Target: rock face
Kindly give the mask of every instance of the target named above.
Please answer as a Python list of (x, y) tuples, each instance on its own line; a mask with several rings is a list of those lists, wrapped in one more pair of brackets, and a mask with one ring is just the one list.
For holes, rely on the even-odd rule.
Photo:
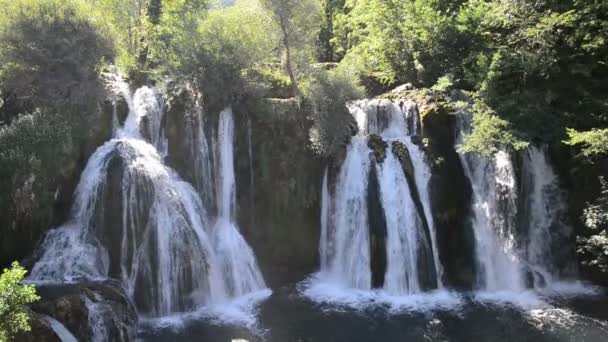
[(42, 298), (40, 302), (32, 305), (31, 309), (35, 313), (32, 325), (32, 331), (22, 338), (22, 341), (54, 341), (57, 336), (54, 332), (50, 331), (48, 325), (41, 315), (48, 315), (61, 323), (80, 341), (100, 340), (105, 341), (134, 341), (136, 332), (137, 316), (135, 308), (126, 294), (117, 283), (109, 281), (108, 282), (41, 286), (37, 289)]
[(28, 332), (19, 333), (15, 338), (16, 341), (21, 342), (37, 342), (41, 341), (48, 342), (62, 342), (61, 338), (57, 334), (52, 328), (49, 322), (45, 319), (45, 315), (38, 314), (30, 310), (29, 315), (30, 317), (29, 322), (31, 330)]
[(241, 229), (254, 250), (263, 273), (268, 284), (274, 287), (293, 281), (302, 279), (318, 269), (320, 225), (320, 201), (324, 162), (311, 149), (308, 135), (311, 124), (306, 114), (293, 99), (283, 100), (267, 100), (256, 107), (251, 105), (235, 107), (237, 131), (236, 152), (236, 164), (238, 216)]
[(445, 277), (451, 280), (451, 286), (462, 288), (472, 288), (475, 279), (474, 258), (474, 240), (472, 228), (467, 219), (470, 215), (471, 189), (463, 170), (460, 160), (454, 148), (457, 132), (456, 117), (445, 101), (429, 95), (421, 95), (419, 91), (408, 95), (413, 97), (421, 110), (422, 136), (426, 143), (426, 149), (431, 159), (431, 169), (432, 173), (430, 187), (432, 205), (437, 233), (437, 239), (441, 261), (445, 268)]

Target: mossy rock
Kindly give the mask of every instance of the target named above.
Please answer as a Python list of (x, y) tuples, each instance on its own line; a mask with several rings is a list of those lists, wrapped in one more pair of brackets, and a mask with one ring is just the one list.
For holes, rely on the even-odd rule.
[(399, 160), (408, 178), (413, 179), (414, 175), (414, 170), (407, 147), (405, 144), (399, 141), (393, 141), (391, 147), (393, 153)]
[(382, 163), (386, 158), (386, 151), (388, 147), (388, 143), (383, 140), (379, 135), (373, 134), (368, 137), (368, 146), (372, 151), (378, 163)]

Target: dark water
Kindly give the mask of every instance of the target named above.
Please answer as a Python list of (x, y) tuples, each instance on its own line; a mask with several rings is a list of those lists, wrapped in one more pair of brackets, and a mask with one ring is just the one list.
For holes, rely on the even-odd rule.
[(300, 296), (294, 288), (282, 288), (257, 307), (257, 332), (235, 325), (214, 323), (204, 319), (187, 320), (179, 327), (152, 328), (146, 324), (141, 324), (139, 337), (143, 341), (204, 341), (221, 342), (242, 339), (249, 341), (288, 342), (307, 342), (311, 341), (332, 342), (409, 341), (450, 341), (459, 342), (486, 341), (490, 342), (517, 341), (551, 342), (555, 341), (598, 342), (608, 341), (608, 297), (605, 292), (598, 294), (573, 297), (542, 297), (547, 304), (541, 308), (523, 308), (517, 305), (480, 302), (470, 294), (460, 294), (461, 304), (453, 308), (426, 309), (423, 303), (418, 309), (396, 313), (379, 304), (365, 309), (341, 308), (334, 305), (318, 304)]

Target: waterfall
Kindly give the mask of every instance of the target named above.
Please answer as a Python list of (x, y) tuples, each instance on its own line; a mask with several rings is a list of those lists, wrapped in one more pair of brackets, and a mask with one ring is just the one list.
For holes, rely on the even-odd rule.
[[(459, 153), (465, 174), (472, 186), (472, 206), (471, 221), (475, 238), (475, 246), (477, 265), (477, 286), (481, 289), (488, 291), (498, 291), (505, 290), (522, 291), (524, 286), (521, 261), (515, 249), (515, 235), (514, 218), (516, 214), (516, 197), (515, 176), (511, 156), (504, 151), (499, 151), (494, 158), (485, 158), (471, 154)], [(460, 124), (461, 135), (458, 144), (462, 142), (462, 134), (470, 132), (470, 117), (460, 117)]]
[(51, 317), (46, 315), (42, 315), (43, 319), (48, 322), (51, 328), (55, 333), (61, 342), (76, 342), (78, 341), (72, 333), (62, 324), (58, 321)]
[(433, 258), (433, 262), (437, 273), (437, 284), (438, 288), (443, 288), (443, 267), (439, 259), (439, 253), (437, 241), (437, 232), (435, 226), (431, 205), (429, 185), (432, 174), (431, 175), (431, 170), (426, 160), (426, 156), (421, 148), (410, 140), (412, 139), (406, 139), (403, 141), (406, 145), (414, 168), (416, 187), (419, 194), (430, 233)]
[(265, 287), (253, 253), (232, 221), (235, 208), (235, 188), (232, 144), (233, 134), (232, 112), (228, 110), (222, 113), (220, 123), (221, 167), (218, 171), (222, 185), (220, 215), (215, 226), (210, 225), (210, 219), (198, 192), (163, 163), (167, 145), (162, 128), (164, 105), (157, 90), (145, 87), (137, 90), (133, 99), (126, 102), (133, 104), (123, 127), (118, 130), (116, 137), (99, 147), (90, 158), (81, 176), (75, 193), (70, 221), (49, 232), (42, 244), (42, 255), (32, 269), (30, 280), (41, 282), (68, 282), (114, 278), (120, 280), (142, 315), (156, 317), (193, 310), (202, 305), (215, 304)]
[(331, 279), (347, 287), (361, 289), (371, 289), (371, 279), (369, 245), (369, 234), (367, 204), (367, 197), (368, 175), (370, 171), (369, 151), (366, 139), (361, 137), (354, 137), (348, 148), (347, 155), (342, 167), (337, 181), (335, 198), (329, 200), (334, 202), (332, 212), (327, 227), (326, 236), (327, 240), (320, 243), (326, 246), (325, 255), (321, 255), (321, 259), (326, 261), (326, 269), (322, 270), (326, 272)]
[(220, 114), (217, 143), (218, 159), (219, 166), (218, 173), (218, 187), (219, 191), (217, 195), (218, 199), (218, 212), (219, 217), (228, 220), (233, 220), (236, 212), (236, 190), (234, 170), (234, 153), (233, 149), (234, 127), (233, 115), (232, 110), (229, 108), (222, 111)]
[[(329, 191), (327, 169), (324, 177), (322, 193), (321, 234), (320, 249), (322, 274), (348, 288), (371, 289), (370, 232), (368, 206), (369, 201), (368, 194), (370, 172), (374, 172), (378, 181), (380, 198), (386, 229), (386, 247), (387, 264), (383, 287), (389, 294), (400, 295), (417, 293), (424, 290), (441, 286), (441, 266), (439, 261), (428, 188), (431, 173), (423, 150), (411, 140), (420, 133), (420, 121), (417, 109), (413, 102), (396, 103), (389, 100), (365, 100), (352, 103), (348, 106), (359, 127), (359, 131), (347, 148), (346, 157), (340, 169), (333, 192)], [(387, 145), (384, 160), (377, 160), (372, 171), (368, 135), (380, 136)], [(393, 143), (403, 145), (414, 170), (413, 174), (407, 176), (403, 162), (395, 155)]]
[[(465, 173), (471, 184), (473, 192), (471, 220), (475, 237), (476, 249), (478, 288), (488, 291), (521, 291), (528, 287), (539, 288), (547, 285), (556, 280), (555, 261), (551, 251), (553, 235), (568, 234), (567, 226), (560, 222), (560, 216), (563, 204), (556, 176), (547, 159), (546, 150), (531, 144), (522, 154), (521, 170), (517, 173), (513, 164), (514, 156), (504, 150), (499, 150), (493, 158), (485, 158), (471, 154), (459, 153)], [(461, 135), (457, 144), (462, 143), (462, 135), (470, 132), (470, 114), (462, 114), (459, 119)]]
[(193, 180), (206, 208), (210, 214), (216, 212), (215, 179), (213, 164), (214, 158), (213, 149), (208, 140), (205, 126), (205, 122), (203, 110), (198, 100), (196, 99), (189, 110), (188, 117), (191, 119), (187, 121), (186, 135), (185, 137), (190, 150), (190, 156), (192, 163)]
[(220, 113), (217, 143), (218, 162), (218, 209), (219, 215), (214, 228), (214, 245), (217, 252), (220, 269), (228, 287), (227, 291), (229, 295), (235, 297), (267, 288), (256, 261), (254, 253), (242, 236), (235, 221), (236, 207), (236, 186), (234, 170), (234, 122), (232, 109), (228, 108)]
[(408, 294), (420, 292), (421, 288), (418, 273), (418, 253), (420, 237), (419, 233), (420, 221), (416, 208), (410, 196), (410, 190), (399, 160), (388, 150), (386, 159), (382, 164), (378, 164), (378, 176), (380, 187), (382, 205), (385, 213), (387, 229), (387, 247), (388, 265), (384, 287), (392, 294)]
[(528, 242), (526, 251), (528, 265), (534, 287), (543, 287), (556, 280), (558, 272), (553, 262), (555, 258), (552, 248), (556, 237), (570, 233), (570, 228), (562, 222), (561, 217), (564, 207), (563, 199), (556, 175), (547, 158), (546, 148), (532, 145), (523, 152), (522, 179), (522, 187), (527, 200), (525, 208), (527, 212), (526, 219), (528, 234)]

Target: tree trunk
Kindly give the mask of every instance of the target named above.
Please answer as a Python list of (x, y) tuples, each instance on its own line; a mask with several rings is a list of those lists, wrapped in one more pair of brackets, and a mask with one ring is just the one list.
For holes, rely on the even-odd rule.
[(280, 19), (280, 24), (282, 32), (283, 39), (283, 43), (286, 53), (286, 68), (290, 78), (292, 84), (292, 88), (295, 96), (299, 101), (301, 97), (301, 93), (299, 88), (297, 79), (294, 73), (291, 61), (291, 53), (290, 49), (288, 32), (286, 26), (285, 21), (282, 16)]

